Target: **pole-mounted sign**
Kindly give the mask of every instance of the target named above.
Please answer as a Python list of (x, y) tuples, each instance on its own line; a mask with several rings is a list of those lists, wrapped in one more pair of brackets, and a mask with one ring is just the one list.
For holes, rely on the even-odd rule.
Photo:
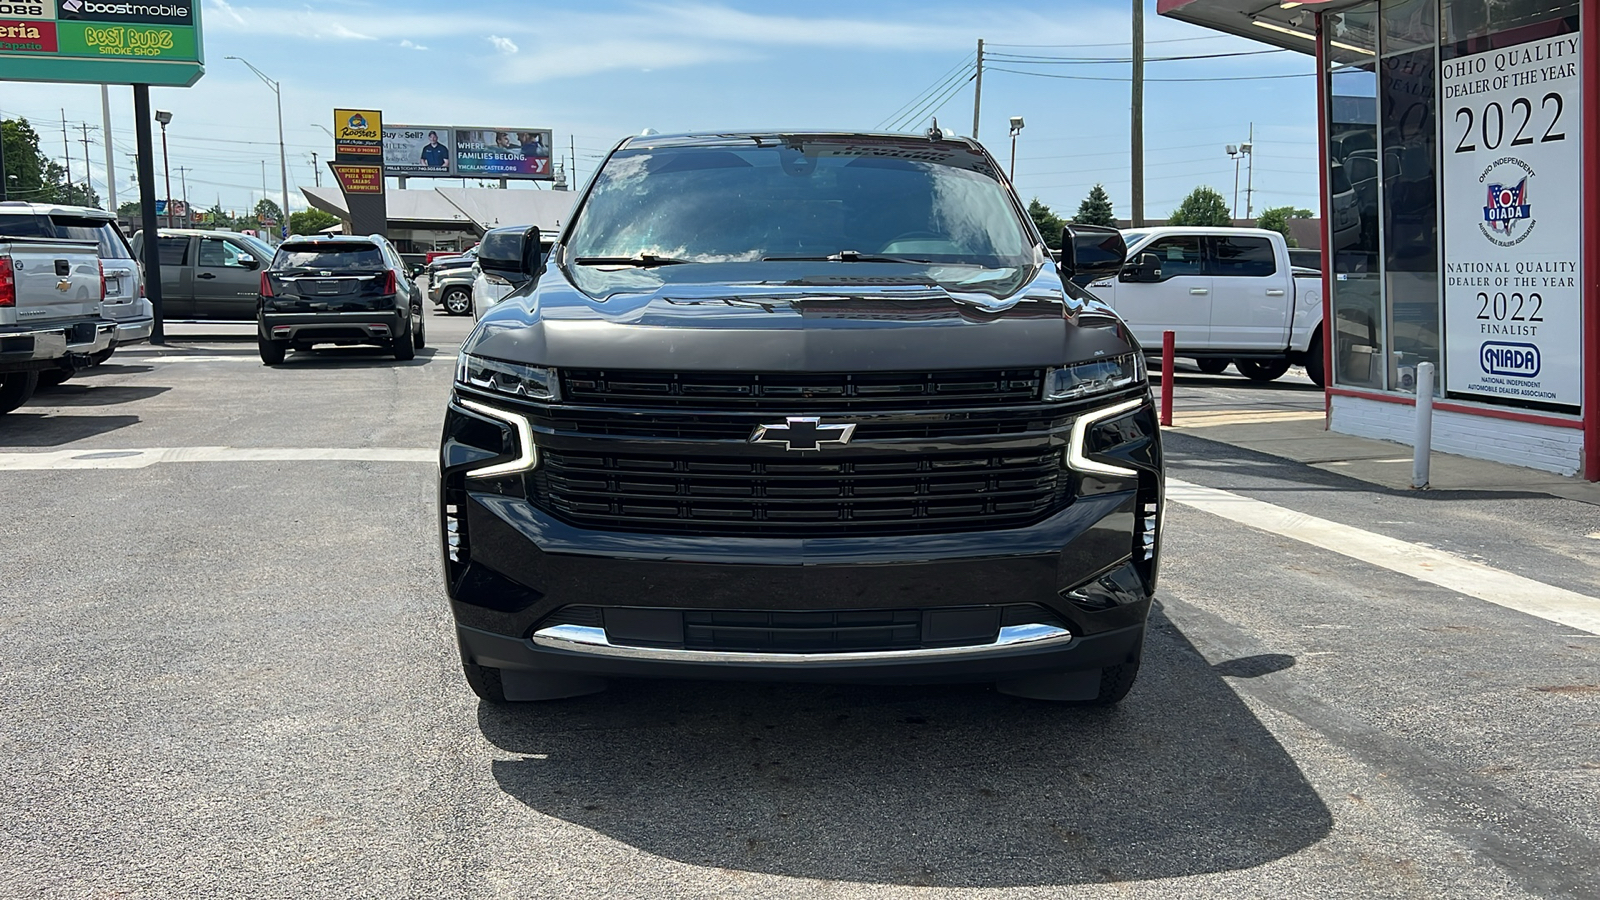
[(11, 0), (0, 5), (0, 80), (55, 82), (192, 86), (204, 72), (200, 0)]
[(381, 110), (368, 109), (334, 109), (335, 159), (328, 164), (338, 180), (350, 218), (352, 229), (358, 234), (387, 234), (387, 211), (383, 165), (383, 127)]

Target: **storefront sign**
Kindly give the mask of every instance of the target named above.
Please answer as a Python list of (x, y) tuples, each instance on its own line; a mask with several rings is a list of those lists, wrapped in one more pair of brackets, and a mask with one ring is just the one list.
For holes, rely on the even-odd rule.
[(88, 83), (138, 83), (175, 86), (190, 86), (204, 73), (199, 0), (152, 0), (148, 2), (123, 2), (119, 0), (0, 0), (0, 80)]
[(371, 163), (381, 162), (383, 129), (381, 110), (335, 109), (334, 115), (335, 159), (340, 162)]
[(1446, 392), (1475, 399), (1577, 409), (1582, 401), (1582, 318), (1581, 269), (1583, 208), (1579, 36), (1575, 33), (1445, 61), (1442, 66), (1440, 112), (1443, 159)]
[(344, 194), (380, 194), (384, 192), (383, 168), (379, 166), (332, 163), (330, 165)]

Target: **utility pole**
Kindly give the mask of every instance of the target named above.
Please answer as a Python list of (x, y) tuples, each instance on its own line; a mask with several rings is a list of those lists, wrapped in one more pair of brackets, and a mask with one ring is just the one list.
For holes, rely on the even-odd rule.
[(115, 180), (115, 173), (108, 85), (102, 84), (101, 89), (104, 143), (106, 158), (106, 176), (108, 193), (107, 210), (115, 213), (118, 208)]
[(1253, 122), (1250, 122), (1248, 152), (1246, 198), (1247, 207), (1246, 214), (1246, 219), (1253, 219), (1253, 149), (1254, 145), (1253, 136)]
[(1136, 228), (1145, 226), (1143, 119), (1144, 93), (1144, 0), (1133, 0), (1132, 19), (1132, 55), (1130, 200), (1131, 204), (1131, 225)]
[(86, 186), (92, 193), (92, 171), (89, 163), (90, 141), (88, 134), (90, 127), (85, 123), (80, 123), (80, 128), (82, 136), (81, 141), (84, 147), (85, 179)]
[(181, 189), (186, 209), (189, 202), (187, 193), (186, 178), (186, 172), (193, 169), (185, 166), (179, 166), (178, 169), (180, 173)]
[(977, 43), (976, 65), (972, 137), (975, 141), (978, 137), (981, 107), (981, 96), (984, 56), (984, 39), (979, 39)]
[(318, 161), (318, 153), (312, 150), (311, 155), (315, 186), (321, 188), (320, 175), (320, 169)]
[(575, 146), (575, 136), (569, 135), (569, 148), (571, 159), (571, 163), (569, 175), (569, 182), (575, 190), (577, 174)]
[(66, 164), (66, 184), (69, 188), (73, 183), (71, 172), (70, 152), (67, 131), (67, 123), (63, 107), (62, 111), (62, 132), (64, 153)]

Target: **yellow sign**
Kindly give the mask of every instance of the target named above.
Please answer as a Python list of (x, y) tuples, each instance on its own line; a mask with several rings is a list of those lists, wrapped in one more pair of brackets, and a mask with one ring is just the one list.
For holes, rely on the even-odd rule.
[(337, 141), (381, 141), (382, 137), (381, 111), (374, 110), (335, 109), (335, 135)]

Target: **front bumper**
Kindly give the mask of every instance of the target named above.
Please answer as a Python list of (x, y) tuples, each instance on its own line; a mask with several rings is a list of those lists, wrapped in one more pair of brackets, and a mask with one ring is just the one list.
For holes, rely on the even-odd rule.
[(398, 309), (382, 309), (368, 311), (305, 313), (261, 313), (258, 319), (258, 332), (261, 338), (298, 345), (322, 343), (357, 344), (389, 344), (399, 335), (407, 333), (406, 311)]
[(87, 367), (91, 356), (113, 348), (116, 337), (116, 323), (101, 319), (85, 319), (39, 326), (11, 326), (0, 328), (0, 372), (43, 370), (61, 367), (80, 368)]

